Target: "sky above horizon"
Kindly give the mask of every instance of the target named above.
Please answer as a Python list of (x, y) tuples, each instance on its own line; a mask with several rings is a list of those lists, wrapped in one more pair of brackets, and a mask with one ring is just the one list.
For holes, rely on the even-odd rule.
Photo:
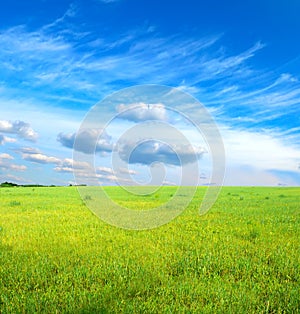
[[(209, 179), (212, 169), (207, 143), (193, 125), (193, 118), (197, 119), (194, 109), (201, 103), (216, 122), (224, 143), (226, 167), (224, 185), (279, 185), (300, 186), (300, 40), (300, 2), (296, 0), (284, 1), (269, 0), (223, 1), (219, 0), (205, 1), (188, 0), (184, 1), (98, 0), (44, 0), (20, 1), (12, 0), (1, 4), (0, 17), (0, 182), (8, 181), (23, 184), (67, 185), (77, 183), (94, 183), (89, 178), (90, 171), (95, 172), (99, 184), (108, 185), (115, 184), (116, 172), (111, 162), (114, 149), (118, 151), (123, 161), (117, 171), (130, 176), (138, 182), (151, 182), (150, 171), (160, 179), (161, 168), (156, 167), (155, 161), (165, 164), (164, 184), (177, 184), (183, 168), (178, 165), (178, 152), (187, 166), (184, 170), (193, 183), (197, 180), (199, 184), (214, 184)], [(120, 145), (115, 144), (127, 129), (153, 120), (170, 124), (180, 131), (191, 143), (191, 147), (174, 136), (168, 146), (156, 138), (135, 146), (127, 140)], [(112, 93), (142, 84), (154, 84), (177, 88), (178, 93), (186, 93), (199, 103), (176, 103), (176, 112), (164, 102), (149, 94), (144, 102), (117, 93), (113, 102)], [(98, 139), (96, 128), (77, 133), (84, 118), (100, 102), (103, 116), (117, 116)], [(76, 151), (89, 158), (92, 145), (96, 150), (95, 170), (84, 160), (73, 160), (75, 133), (79, 134)], [(200, 171), (195, 173), (193, 165), (195, 155)], [(81, 176), (80, 182), (74, 180), (73, 169)], [(189, 123), (184, 115), (192, 119)]]

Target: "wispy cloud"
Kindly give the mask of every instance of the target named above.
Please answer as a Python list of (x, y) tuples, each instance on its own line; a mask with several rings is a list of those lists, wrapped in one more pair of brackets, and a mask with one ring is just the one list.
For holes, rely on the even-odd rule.
[[(194, 59), (197, 53), (203, 52), (218, 40), (220, 36), (193, 40), (183, 40), (179, 38), (149, 38), (149, 33), (139, 34), (133, 30), (131, 35), (124, 34), (124, 38), (113, 39), (109, 41), (105, 39), (93, 38), (88, 34), (82, 34), (87, 44), (92, 45), (97, 39), (99, 44), (97, 49), (87, 50), (78, 49), (75, 38), (76, 34), (72, 35), (58, 32), (54, 29), (45, 27), (34, 31), (27, 31), (24, 26), (17, 26), (4, 31), (0, 34), (0, 43), (2, 47), (12, 47), (5, 49), (0, 49), (0, 60), (7, 64), (7, 71), (12, 71), (15, 64), (20, 68), (13, 69), (26, 77), (26, 79), (34, 86), (51, 84), (53, 87), (88, 91), (97, 89), (97, 87), (109, 84), (115, 85), (118, 80), (130, 80), (134, 83), (159, 82), (170, 83), (173, 79), (180, 81), (185, 78), (177, 79), (185, 72), (189, 72), (193, 75), (199, 71), (199, 64), (195, 66)], [(177, 71), (169, 71), (172, 62), (180, 67)], [(81, 74), (83, 70), (86, 74), (84, 78)], [(43, 67), (36, 66), (42, 62)], [(147, 49), (150, 45), (151, 50)]]
[(5, 174), (0, 174), (0, 180), (1, 182), (6, 181), (11, 181), (21, 184), (32, 182), (22, 177), (18, 176), (8, 173)]
[(107, 4), (114, 3), (122, 1), (123, 0), (97, 0), (95, 1), (101, 2)]
[(10, 162), (11, 159), (13, 159), (13, 157), (7, 154), (1, 154), (0, 159), (0, 169), (4, 170), (5, 171), (24, 171), (28, 168), (24, 165), (21, 165), (13, 163)]
[(75, 17), (78, 11), (78, 9), (75, 3), (71, 3), (65, 13), (61, 16), (52, 22), (43, 26), (41, 29), (43, 31), (55, 30), (58, 31), (56, 30), (60, 27), (62, 27), (62, 29), (65, 29), (65, 23), (67, 23), (67, 19)]
[[(279, 108), (289, 106), (289, 110), (294, 110), (299, 103), (299, 83), (297, 79), (288, 73), (281, 73), (277, 76), (273, 73), (262, 73), (251, 66), (250, 60), (266, 46), (262, 43), (258, 42), (248, 49), (238, 54), (233, 55), (223, 50), (218, 49), (218, 43), (223, 36), (214, 36), (197, 39), (183, 38), (179, 36), (168, 38), (153, 37), (152, 33), (137, 33), (133, 30), (131, 35), (127, 34), (120, 38), (111, 40), (95, 38), (89, 34), (82, 34), (87, 44), (93, 45), (97, 39), (97, 49), (83, 50), (78, 50), (74, 36), (69, 34), (55, 33), (55, 25), (51, 28), (43, 28), (32, 31), (28, 31), (25, 26), (18, 26), (1, 32), (0, 39), (1, 46), (0, 51), (0, 60), (9, 67), (7, 71), (19, 71), (21, 76), (26, 72), (26, 80), (32, 86), (45, 86), (55, 90), (67, 90), (76, 94), (81, 91), (93, 98), (97, 95), (99, 90), (103, 92), (122, 87), (127, 84), (156, 83), (176, 85), (198, 97), (208, 106), (222, 106), (226, 104), (226, 112), (219, 111), (225, 116), (233, 117), (231, 113), (237, 114), (240, 110), (233, 110), (229, 108), (242, 108), (247, 111), (247, 116), (254, 117), (258, 116), (260, 121), (264, 120), (275, 106)], [(289, 111), (278, 110), (280, 115), (286, 115)], [(17, 63), (20, 69), (11, 69)], [(271, 80), (275, 81), (271, 84), (265, 84)], [(207, 88), (202, 88), (203, 82)], [(38, 66), (42, 61), (43, 67)], [(257, 79), (262, 75), (264, 79)], [(71, 15), (66, 12), (66, 16)]]
[[(198, 96), (205, 104), (214, 105), (246, 106), (249, 108), (254, 103), (258, 104), (263, 108), (268, 104), (274, 104), (276, 98), (276, 105), (280, 106), (297, 104), (299, 97), (298, 93), (294, 91), (294, 86), (287, 96), (283, 94), (288, 84), (299, 84), (296, 78), (287, 73), (280, 74), (278, 78), (272, 73), (264, 73), (264, 80), (258, 83), (257, 78), (263, 74), (251, 66), (251, 59), (265, 47), (264, 43), (258, 42), (248, 49), (234, 55), (225, 50), (219, 49), (218, 43), (222, 38), (221, 34), (204, 38), (183, 38), (179, 35), (167, 38), (159, 37), (147, 32), (141, 33), (134, 30), (129, 34), (109, 40), (105, 38), (96, 38), (89, 33), (80, 34), (90, 48), (97, 42), (96, 49), (79, 49), (76, 40), (76, 33), (69, 35), (55, 29), (56, 23), (50, 27), (43, 27), (34, 31), (28, 31), (24, 25), (3, 30), (0, 36), (0, 60), (8, 66), (7, 71), (19, 71), (20, 77), (26, 74), (26, 81), (32, 86), (43, 86), (58, 90), (67, 90), (76, 94), (83, 92), (91, 97), (113, 89), (135, 84), (148, 83), (158, 83), (178, 86)], [(74, 14), (75, 8), (70, 8), (58, 22), (63, 23), (66, 18)], [(275, 85), (268, 87), (265, 83), (271, 79), (275, 79)], [(276, 91), (267, 92), (272, 87), (276, 87)], [(21, 69), (12, 69), (17, 64)], [(203, 89), (203, 83), (208, 87)], [(38, 66), (42, 61), (43, 67)]]
[[(300, 85), (299, 78), (285, 70), (273, 70), (256, 67), (254, 61), (266, 45), (259, 41), (250, 43), (248, 48), (234, 53), (225, 47), (222, 35), (217, 34), (205, 37), (185, 36), (179, 34), (171, 36), (163, 36), (152, 28), (133, 29), (123, 34), (107, 36), (91, 33), (83, 24), (80, 31), (73, 20), (79, 9), (72, 4), (63, 15), (47, 25), (34, 29), (21, 25), (0, 30), (1, 94), (2, 119), (0, 123), (0, 148), (7, 149), (10, 143), (20, 139), (36, 141), (41, 129), (49, 136), (44, 136), (44, 144), (51, 134), (55, 145), (55, 135), (62, 131), (57, 138), (61, 145), (58, 149), (60, 153), (23, 150), (22, 155), (25, 162), (37, 164), (52, 164), (57, 173), (69, 173), (82, 167), (82, 176), (88, 173), (89, 165), (79, 165), (62, 155), (63, 146), (72, 150), (77, 133), (67, 133), (75, 129), (70, 117), (61, 113), (50, 117), (51, 112), (43, 113), (45, 107), (57, 108), (67, 106), (74, 108), (89, 107), (104, 96), (120, 88), (137, 84), (152, 83), (176, 86), (180, 89), (197, 97), (213, 114), (220, 126), (224, 126), (223, 134), (228, 153), (228, 162), (266, 171), (277, 169), (284, 171), (297, 171), (300, 143), (299, 126)], [(136, 108), (120, 104), (117, 110), (121, 118), (133, 122), (139, 122), (151, 119), (166, 121), (168, 116), (163, 105), (140, 103)], [(77, 135), (77, 150), (89, 154), (95, 151), (110, 153), (114, 147), (110, 135), (105, 134), (98, 140), (99, 130), (86, 130)], [(158, 153), (162, 161), (175, 164), (174, 155), (170, 149), (151, 145), (135, 152), (136, 161), (146, 160), (145, 151), (153, 156)], [(98, 179), (112, 181), (114, 174), (104, 167), (98, 170)], [(9, 159), (2, 157), (2, 169), (21, 170), (23, 166), (13, 165)], [(22, 120), (31, 122), (14, 121), (15, 112), (22, 112)], [(27, 100), (26, 106), (21, 101), (14, 95), (23, 95)], [(26, 114), (25, 108), (29, 104), (38, 103)], [(13, 118), (6, 117), (7, 107), (11, 108)], [(103, 3), (116, 2), (111, 0), (97, 0)], [(6, 102), (6, 98), (10, 98), (10, 102)], [(115, 110), (115, 104), (110, 110)], [(37, 103), (38, 99), (45, 100)]]

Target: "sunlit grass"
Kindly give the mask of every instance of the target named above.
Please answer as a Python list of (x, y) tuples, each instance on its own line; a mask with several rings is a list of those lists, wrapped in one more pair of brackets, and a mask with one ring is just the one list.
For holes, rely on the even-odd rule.
[[(0, 313), (7, 313), (179, 313), (299, 313), (300, 303), (300, 284), (299, 280), (300, 266), (300, 188), (224, 188), (218, 200), (210, 211), (204, 216), (198, 216), (199, 205), (205, 190), (200, 188), (190, 205), (180, 216), (170, 223), (159, 228), (147, 231), (132, 231), (119, 229), (105, 224), (88, 210), (74, 187), (48, 188), (0, 188)], [(177, 188), (167, 187), (149, 196), (130, 197), (118, 188), (109, 187), (108, 192), (115, 201), (133, 209), (142, 202), (145, 209), (168, 200)]]

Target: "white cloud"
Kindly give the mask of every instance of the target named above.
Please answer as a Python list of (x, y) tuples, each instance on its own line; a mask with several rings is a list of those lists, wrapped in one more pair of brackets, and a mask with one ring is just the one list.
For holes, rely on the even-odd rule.
[(17, 142), (17, 140), (13, 138), (5, 136), (4, 137), (4, 143), (13, 143)]
[[(89, 32), (81, 33), (71, 30), (73, 24), (68, 25), (68, 32), (65, 28), (56, 25), (64, 21), (66, 14), (62, 18), (34, 31), (29, 31), (23, 26), (13, 27), (2, 32), (0, 36), (0, 61), (6, 61), (5, 65), (9, 71), (16, 71), (21, 75), (25, 77), (27, 82), (33, 86), (50, 83), (52, 87), (70, 89), (74, 91), (85, 90), (95, 95), (95, 89), (101, 86), (101, 90), (105, 90), (110, 83), (119, 80), (133, 79), (136, 83), (155, 82), (171, 83), (170, 78), (182, 77), (183, 70), (187, 69), (195, 71), (195, 62), (188, 61), (192, 55), (211, 46), (218, 40), (220, 36), (208, 38), (181, 40), (183, 38), (148, 38), (148, 28), (143, 31), (139, 30), (131, 30), (129, 34), (124, 34), (121, 39), (115, 36), (109, 40), (96, 37)], [(78, 48), (78, 39), (85, 38), (85, 45), (91, 45), (96, 41), (100, 42), (98, 49), (85, 52)], [(178, 71), (169, 71), (175, 59), (177, 63)], [(116, 53), (115, 46), (126, 45), (126, 49)], [(104, 55), (97, 53), (99, 51), (106, 51)], [(151, 46), (151, 55), (149, 51), (148, 46)], [(83, 76), (78, 74), (85, 72)], [(39, 66), (42, 61), (43, 67)]]
[(9, 173), (2, 175), (1, 173), (0, 176), (0, 181), (12, 181), (16, 183), (22, 184), (31, 182), (26, 179), (22, 177), (11, 174), (7, 174)]
[[(73, 182), (71, 184), (82, 184), (99, 185), (105, 183), (115, 184), (120, 183), (126, 184), (127, 183), (132, 183), (132, 181), (124, 177), (117, 175), (112, 168), (108, 167), (100, 166), (95, 168), (87, 162), (83, 162), (73, 161), (70, 159), (65, 159), (56, 167), (53, 169), (57, 172), (74, 174), (76, 178), (77, 183)], [(136, 175), (136, 171), (129, 172)]]
[(5, 140), (4, 142), (4, 136), (0, 134), (0, 145), (4, 144)]
[(20, 165), (9, 162), (12, 160), (14, 160), (14, 157), (7, 153), (1, 153), (0, 156), (0, 168), (5, 171), (24, 171), (28, 168), (24, 165)]
[(59, 162), (57, 167), (54, 168), (54, 170), (58, 172), (62, 172), (73, 173), (75, 170), (77, 174), (80, 172), (86, 173), (91, 172), (92, 168), (89, 163), (80, 161), (74, 161), (73, 159), (67, 158)]
[[(95, 169), (91, 168), (93, 167), (89, 167), (85, 169), (74, 169), (75, 174), (76, 178), (77, 184), (81, 184), (100, 185), (107, 182), (115, 184), (120, 183), (131, 183), (131, 180), (124, 178), (115, 175), (112, 169), (107, 167), (98, 167)], [(61, 169), (55, 168), (56, 171), (67, 172), (73, 172), (72, 168)]]
[[(54, 126), (65, 132), (59, 135), (58, 140), (66, 147), (72, 148), (75, 137), (74, 133), (65, 133), (76, 129), (75, 122), (70, 126), (70, 121), (79, 111), (70, 111), (65, 114), (58, 114), (48, 103), (27, 107), (34, 97), (40, 97), (35, 92), (34, 87), (41, 83), (50, 88), (49, 95), (60, 95), (55, 89), (72, 91), (64, 95), (74, 95), (73, 103), (76, 102), (78, 88), (87, 91), (85, 100), (89, 103), (88, 96), (94, 95), (94, 88), (101, 86), (101, 91), (108, 93), (121, 82), (140, 83), (152, 82), (176, 85), (181, 84), (180, 89), (200, 95), (205, 99), (204, 104), (224, 109), (214, 113), (222, 122), (226, 117), (229, 126), (223, 134), (227, 152), (227, 159), (230, 165), (248, 165), (257, 169), (276, 169), (287, 171), (298, 169), (299, 158), (299, 148), (294, 144), (290, 144), (289, 139), (299, 143), (299, 135), (296, 118), (299, 114), (299, 80), (289, 73), (277, 74), (264, 72), (260, 73), (249, 62), (264, 45), (259, 42), (248, 50), (235, 54), (214, 46), (221, 36), (215, 36), (208, 38), (188, 38), (179, 36), (165, 37), (154, 36), (150, 38), (141, 32), (115, 38), (97, 40), (97, 49), (92, 49), (88, 52), (77, 49), (79, 36), (85, 36), (86, 46), (95, 44), (95, 36), (75, 33), (71, 34), (71, 30), (62, 29), (65, 18), (74, 16), (75, 10), (74, 5), (65, 13), (63, 17), (44, 27), (31, 31), (22, 26), (14, 27), (0, 32), (0, 62), (7, 71), (30, 86), (30, 101), (25, 105), (17, 100), (8, 102), (2, 101), (2, 116), (14, 120), (16, 111), (23, 115), (19, 119), (33, 123), (34, 129), (38, 128), (39, 136), (44, 129), (43, 145), (47, 146), (52, 135), (57, 133)], [(124, 119), (136, 122), (152, 119), (163, 120), (168, 118), (164, 107), (155, 107), (141, 102), (136, 109), (121, 104), (118, 111)], [(277, 119), (285, 115), (290, 115), (278, 125), (281, 130), (294, 130), (294, 137), (278, 138), (273, 134), (263, 134), (258, 131), (245, 131), (233, 126), (237, 124), (247, 127), (273, 119)], [(77, 150), (87, 153), (93, 153), (94, 146), (98, 152), (110, 152), (113, 147), (109, 137), (103, 139), (99, 143), (92, 132), (88, 134), (80, 134)], [(16, 122), (0, 121), (0, 132), (34, 140), (38, 136), (28, 123), (22, 126)], [(58, 169), (70, 172), (74, 166), (55, 157), (50, 157), (36, 151), (34, 157), (38, 163), (54, 163)], [(17, 83), (13, 87), (13, 95), (21, 95), (27, 89)], [(0, 145), (17, 140), (0, 134)], [(164, 150), (160, 160), (171, 158), (171, 152)], [(55, 103), (63, 104), (69, 100), (56, 97)], [(3, 110), (10, 111), (10, 116), (3, 114)], [(176, 71), (170, 71), (176, 64)], [(147, 158), (140, 153), (140, 159)], [(103, 55), (94, 51), (106, 52)], [(202, 80), (209, 82), (201, 85)], [(122, 49), (114, 49), (122, 45)]]
[(104, 174), (109, 174), (113, 175), (114, 173), (113, 169), (108, 167), (97, 167), (96, 169), (97, 173)]
[(92, 168), (89, 163), (81, 161), (74, 161), (74, 160), (70, 158), (60, 159), (56, 157), (52, 156), (48, 156), (39, 152), (39, 151), (33, 148), (26, 147), (28, 148), (23, 148), (20, 150), (23, 159), (34, 163), (43, 164), (54, 164), (57, 166), (53, 169), (57, 172), (67, 172), (71, 173), (75, 171), (81, 171), (83, 172), (88, 171), (90, 172)]
[(157, 141), (153, 140), (149, 140), (141, 143), (135, 142), (125, 141), (119, 144), (118, 148), (118, 152), (121, 159), (126, 162), (130, 164), (142, 164), (149, 165), (156, 162), (160, 162), (168, 164), (177, 166), (196, 162), (206, 151), (201, 147), (194, 147), (190, 145), (186, 144), (167, 144)]
[(299, 185), (299, 180), (295, 179), (291, 172), (276, 173), (276, 172), (260, 169), (253, 167), (246, 167), (241, 166), (239, 167), (228, 167), (225, 178), (224, 185), (255, 186), (292, 186)]
[(140, 103), (137, 103), (128, 105), (120, 104), (117, 108), (117, 112), (119, 113), (118, 118), (120, 118), (135, 122), (137, 122), (149, 120), (157, 120), (166, 121), (167, 119), (167, 110), (166, 110), (164, 105), (162, 104), (150, 104)]
[(20, 137), (27, 140), (35, 141), (37, 138), (37, 133), (31, 128), (30, 124), (22, 121), (12, 121), (0, 120), (0, 132), (5, 133), (11, 134), (15, 134)]
[(32, 154), (41, 154), (41, 151), (39, 149), (31, 147), (23, 147), (19, 149), (14, 150), (19, 153)]
[(176, 88), (186, 93), (190, 94), (194, 94), (194, 95), (198, 93), (199, 93), (200, 89), (198, 87), (192, 86), (181, 85)]
[(69, 7), (65, 13), (54, 21), (49, 24), (44, 25), (41, 30), (44, 31), (48, 31), (52, 29), (57, 31), (59, 27), (65, 28), (64, 27), (64, 23), (66, 22), (67, 18), (71, 18), (76, 16), (77, 10), (77, 6), (73, 3), (72, 2), (69, 6)]
[(41, 31), (28, 32), (24, 26), (17, 26), (9, 29), (0, 33), (0, 41), (1, 45), (5, 44), (10, 41), (10, 46), (5, 47), (5, 52), (13, 54), (13, 52), (24, 53), (30, 52), (35, 56), (37, 56), (40, 60), (41, 56), (38, 57), (38, 53), (47, 52), (52, 52), (65, 50), (69, 48), (70, 46), (62, 41), (60, 37), (50, 36), (46, 34)]
[(10, 163), (6, 160), (0, 159), (0, 168), (6, 171), (24, 171), (28, 168), (24, 165), (12, 164)]
[(95, 177), (104, 181), (107, 181), (111, 183), (118, 184), (118, 183), (125, 184), (132, 184), (132, 180), (117, 176), (118, 175), (110, 174), (103, 174), (99, 173), (101, 174), (96, 174)]
[(119, 168), (118, 171), (122, 174), (137, 175), (138, 173), (136, 170), (123, 168)]
[(23, 153), (22, 156), (23, 159), (31, 162), (43, 164), (56, 164), (60, 163), (60, 159), (59, 159), (55, 157), (49, 156), (39, 153), (32, 153), (26, 154), (28, 153)]
[(73, 173), (74, 171), (73, 167), (68, 167), (58, 166), (54, 168), (54, 171), (64, 173)]
[(292, 146), (273, 136), (273, 134), (263, 133), (244, 130), (240, 130), (227, 128), (223, 128), (222, 133), (226, 154), (227, 164), (233, 165), (249, 166), (257, 169), (266, 170), (273, 170), (275, 169), (285, 171), (295, 171), (296, 168), (300, 159), (300, 149)]
[(5, 153), (1, 153), (3, 154), (0, 154), (0, 159), (10, 159), (11, 160), (15, 158), (9, 154)]
[(23, 171), (27, 170), (27, 167), (25, 165), (21, 165), (11, 164), (10, 167), (11, 170), (19, 171)]
[(78, 169), (88, 169), (90, 167), (89, 163), (85, 162), (75, 161), (73, 159), (67, 158), (62, 160), (61, 166), (68, 167), (72, 167)]
[(250, 58), (254, 57), (255, 53), (265, 47), (264, 43), (257, 42), (254, 46), (238, 55), (232, 56), (226, 56), (222, 55), (217, 57), (213, 57), (205, 56), (204, 57), (201, 63), (201, 67), (206, 69), (205, 72), (208, 75), (215, 78), (219, 77), (220, 78), (225, 77), (232, 74), (237, 75), (247, 75), (251, 73), (251, 70), (247, 68), (242, 68), (245, 66), (245, 62)]
[(177, 184), (175, 182), (166, 180), (165, 181), (164, 180), (162, 184), (166, 186), (176, 186)]
[(6, 143), (12, 143), (16, 142), (16, 139), (5, 136), (4, 137), (1, 133), (0, 135), (0, 145), (2, 145)]
[(59, 133), (57, 139), (63, 146), (77, 150), (86, 154), (91, 154), (99, 152), (111, 152), (113, 148), (113, 144), (111, 142), (111, 137), (107, 134), (105, 130), (101, 129), (89, 129), (81, 130), (76, 133), (71, 133), (67, 134)]

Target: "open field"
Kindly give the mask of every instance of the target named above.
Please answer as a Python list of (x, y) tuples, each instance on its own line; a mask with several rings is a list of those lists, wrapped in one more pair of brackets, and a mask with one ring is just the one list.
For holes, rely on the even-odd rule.
[[(204, 188), (199, 188), (193, 201), (183, 214), (170, 223), (159, 228), (146, 231), (132, 231), (116, 228), (106, 224), (89, 211), (80, 198), (75, 187), (53, 187), (49, 188), (0, 188), (0, 313), (218, 313), (300, 313), (300, 188), (225, 187), (212, 209), (204, 216), (198, 216), (199, 203), (204, 193)], [(165, 201), (175, 188), (167, 187), (147, 198), (133, 197), (126, 200), (118, 188), (109, 187), (108, 192), (119, 197), (118, 201), (133, 208), (142, 202), (159, 203)]]

